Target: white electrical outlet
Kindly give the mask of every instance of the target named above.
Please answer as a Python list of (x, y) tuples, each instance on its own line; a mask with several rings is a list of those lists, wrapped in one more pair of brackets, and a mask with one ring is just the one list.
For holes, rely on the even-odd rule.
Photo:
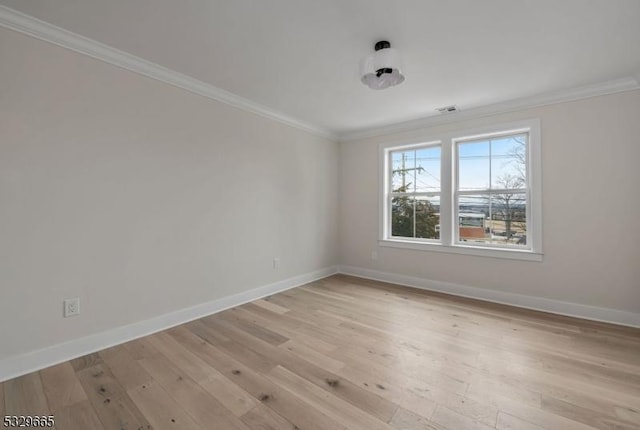
[(377, 251), (372, 251), (371, 255), (371, 259), (373, 260), (377, 260), (378, 259), (378, 255)]
[(273, 261), (273, 269), (279, 269), (280, 267), (280, 259), (278, 258), (274, 258)]
[(80, 299), (78, 298), (72, 298), (70, 299), (65, 299), (64, 302), (64, 316), (65, 318), (78, 315), (80, 314)]

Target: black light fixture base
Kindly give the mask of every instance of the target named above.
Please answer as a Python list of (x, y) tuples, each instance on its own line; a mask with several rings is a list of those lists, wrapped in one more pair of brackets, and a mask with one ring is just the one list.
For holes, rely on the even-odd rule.
[(377, 51), (383, 49), (390, 48), (390, 42), (386, 41), (380, 41), (376, 43), (374, 47), (375, 47), (375, 51)]
[(390, 74), (394, 71), (393, 70), (392, 68), (381, 68), (376, 71), (376, 75), (378, 78), (382, 75), (386, 73)]

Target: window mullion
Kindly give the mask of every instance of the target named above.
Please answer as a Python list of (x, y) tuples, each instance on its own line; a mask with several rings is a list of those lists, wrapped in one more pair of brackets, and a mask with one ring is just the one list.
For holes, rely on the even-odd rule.
[(440, 239), (442, 244), (449, 245), (453, 244), (453, 227), (452, 223), (453, 219), (453, 212), (452, 208), (454, 199), (453, 197), (454, 175), (455, 170), (453, 167), (453, 147), (451, 139), (446, 139), (442, 141), (441, 158), (441, 185), (440, 208)]
[(413, 217), (412, 215), (413, 223), (413, 227), (412, 225), (413, 233), (413, 237), (415, 238), (417, 237), (416, 232), (416, 200), (414, 196), (413, 201)]
[(390, 196), (395, 197), (434, 197), (439, 195), (442, 193), (439, 191), (435, 191), (431, 192), (426, 192), (404, 193), (397, 192), (393, 193), (389, 193)]
[(523, 194), (528, 192), (528, 188), (514, 188), (512, 189), (483, 189), (471, 190), (457, 191), (456, 194), (459, 195), (467, 195), (488, 194), (486, 195), (493, 194), (518, 194), (523, 193)]

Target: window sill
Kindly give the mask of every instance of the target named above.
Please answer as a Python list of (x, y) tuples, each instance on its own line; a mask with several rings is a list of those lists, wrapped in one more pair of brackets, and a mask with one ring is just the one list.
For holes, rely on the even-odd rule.
[(436, 243), (428, 243), (412, 241), (396, 240), (385, 239), (378, 241), (379, 246), (408, 249), (433, 252), (479, 256), (486, 257), (539, 262), (543, 260), (543, 254), (541, 253), (528, 250), (512, 249), (512, 250), (483, 247), (473, 246), (457, 245), (453, 246)]

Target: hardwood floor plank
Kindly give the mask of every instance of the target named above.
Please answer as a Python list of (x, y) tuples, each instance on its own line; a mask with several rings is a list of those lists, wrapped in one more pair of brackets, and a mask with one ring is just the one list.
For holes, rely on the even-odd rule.
[(153, 426), (156, 430), (172, 429), (179, 430), (197, 430), (209, 428), (207, 426), (201, 426), (196, 423), (192, 417), (181, 407), (174, 400), (164, 389), (155, 382), (127, 390), (127, 392), (136, 405)]
[(323, 341), (315, 337), (310, 337), (299, 332), (298, 330), (299, 324), (295, 323), (293, 324), (278, 314), (273, 314), (258, 307), (255, 307), (250, 303), (236, 309), (236, 315), (251, 322), (268, 328), (281, 334), (298, 343), (306, 346), (326, 355), (337, 348), (335, 344)]
[(399, 360), (393, 360), (388, 353), (377, 354), (373, 348), (365, 350), (355, 348), (349, 351), (345, 350), (337, 350), (332, 356), (337, 357), (350, 367), (365, 367), (372, 373), (384, 375), (392, 375), (396, 379), (408, 379), (420, 381), (429, 386), (436, 386), (461, 395), (467, 391), (469, 377), (463, 374), (461, 370), (452, 371), (452, 376), (437, 369), (445, 366), (431, 365), (428, 360), (420, 356), (402, 355)]
[(478, 401), (489, 401), (495, 396), (504, 397), (516, 400), (521, 403), (535, 407), (541, 407), (541, 397), (540, 393), (524, 388), (519, 387), (515, 381), (512, 385), (497, 378), (493, 378), (489, 375), (482, 377), (478, 377), (475, 381), (470, 384), (466, 395)]
[(27, 415), (56, 413), (59, 429), (139, 430), (190, 428), (325, 430), (363, 429), (500, 430), (587, 430), (640, 429), (640, 329), (582, 320), (341, 275), (337, 275), (296, 288), (0, 384), (0, 414)]
[(300, 430), (300, 428), (294, 425), (278, 414), (276, 412), (260, 403), (253, 408), (241, 417), (241, 419), (247, 426), (253, 430)]
[(396, 404), (417, 414), (425, 418), (429, 418), (438, 404), (422, 395), (422, 392), (430, 390), (421, 381), (406, 379), (397, 380), (393, 374), (384, 375), (369, 371), (359, 366), (355, 367), (347, 366), (338, 373), (340, 377), (374, 394), (383, 398), (392, 404)]
[[(450, 318), (454, 316), (457, 320), (461, 317), (474, 319), (479, 318), (484, 321), (494, 321), (510, 325), (514, 323), (520, 327), (532, 326), (547, 327), (557, 331), (577, 333), (581, 331), (576, 322), (580, 321), (581, 326), (582, 321), (565, 317), (520, 309), (514, 312), (514, 308), (504, 305), (493, 304), (474, 300), (451, 296), (444, 294), (391, 285), (379, 282), (363, 281), (356, 278), (351, 278), (348, 283), (344, 281), (327, 284), (327, 288), (333, 289), (340, 288), (348, 288), (354, 295), (369, 290), (374, 290), (367, 302), (373, 297), (380, 297), (380, 292), (385, 292), (385, 297), (389, 293), (391, 297), (412, 299), (407, 305), (411, 307), (413, 303), (428, 305), (421, 310), (423, 316), (426, 310)], [(561, 324), (555, 321), (562, 320)], [(574, 324), (568, 324), (569, 320)], [(540, 318), (541, 314), (545, 318)]]
[(344, 427), (298, 397), (265, 378), (261, 373), (244, 364), (236, 358), (226, 354), (208, 342), (202, 343), (191, 344), (192, 350), (239, 386), (256, 398), (264, 405), (270, 408), (301, 429), (343, 429)]
[(98, 364), (91, 367), (87, 367), (77, 372), (78, 378), (93, 408), (105, 429), (148, 430), (152, 428), (148, 420), (132, 401), (124, 389), (115, 379), (105, 364)]
[(234, 368), (231, 372), (238, 371), (236, 379), (238, 384), (253, 395), (265, 405), (284, 417), (298, 427), (304, 429), (308, 428), (319, 429), (344, 429), (343, 424), (333, 419), (325, 414), (314, 405), (312, 405), (300, 398), (296, 395), (280, 387), (267, 379), (260, 376), (249, 368), (237, 363), (228, 363)]
[(261, 299), (263, 300), (258, 300), (251, 302), (255, 305), (263, 308), (271, 312), (273, 312), (277, 314), (284, 314), (290, 310), (286, 308), (275, 304), (270, 302), (268, 299)]
[(384, 421), (388, 420), (395, 411), (397, 406), (376, 393), (367, 392), (366, 387), (361, 387), (338, 375), (283, 350), (263, 342), (228, 325), (213, 325), (210, 321), (205, 325), (195, 327), (193, 332), (206, 339), (214, 326), (219, 331), (225, 332), (229, 337), (233, 337), (237, 341), (232, 343), (228, 342), (215, 344), (227, 353), (255, 369), (259, 369), (263, 373), (267, 373), (277, 365), (280, 364), (300, 375), (324, 389), (357, 406)]
[(36, 372), (9, 380), (4, 382), (5, 406), (5, 414), (14, 416), (32, 416), (36, 415), (40, 416), (44, 415), (49, 416), (51, 412), (44, 390), (39, 372)]
[(84, 400), (58, 410), (55, 413), (55, 417), (56, 427), (60, 430), (104, 430), (104, 427), (95, 412), (89, 400)]
[(122, 346), (118, 346), (101, 351), (99, 354), (104, 363), (108, 366), (110, 370), (125, 390), (153, 381), (151, 377), (133, 358), (127, 349)]
[(319, 367), (334, 373), (341, 369), (346, 365), (342, 362), (327, 356), (301, 343), (291, 340), (290, 340), (279, 346), (279, 347), (286, 350)]
[(73, 368), (69, 362), (66, 362), (40, 371), (43, 387), (45, 393), (52, 412), (57, 413), (58, 410), (75, 404), (87, 400), (87, 397), (79, 381)]
[(182, 408), (190, 415), (194, 418), (199, 425), (204, 428), (210, 428), (215, 425), (225, 429), (236, 430), (247, 430), (248, 428), (245, 424), (220, 402), (212, 396), (201, 386), (192, 381), (189, 377), (167, 382), (165, 388)]
[(499, 362), (491, 363), (487, 361), (482, 365), (482, 369), (486, 371), (486, 375), (480, 375), (480, 379), (488, 379), (508, 385), (522, 393), (522, 390), (531, 391), (553, 398), (561, 399), (582, 407), (595, 410), (610, 416), (615, 416), (615, 408), (619, 407), (633, 409), (640, 395), (635, 393), (633, 387), (622, 380), (614, 386), (602, 379), (595, 381), (589, 379), (587, 375), (584, 375), (579, 365), (573, 372), (570, 368), (565, 368), (565, 372), (561, 373), (549, 372), (544, 368), (530, 368), (527, 364), (519, 365), (506, 364)]
[(138, 361), (139, 364), (151, 378), (151, 381), (156, 381), (162, 385), (166, 382), (181, 379), (187, 376), (186, 372), (174, 365), (168, 358), (160, 354), (151, 357), (142, 359)]
[(614, 408), (615, 416), (619, 419), (626, 422), (635, 423), (640, 429), (640, 406), (635, 408), (616, 406)]
[(563, 430), (592, 430), (596, 428), (544, 410), (539, 408), (526, 405), (506, 397), (495, 396), (491, 396), (490, 403), (499, 410), (499, 413), (505, 413), (526, 422), (537, 425), (545, 429), (550, 430), (562, 429)]
[(252, 323), (238, 316), (235, 309), (231, 309), (216, 315), (218, 319), (229, 322), (235, 325), (235, 326), (260, 339), (275, 346), (281, 345), (289, 340), (289, 338), (269, 329)]
[(442, 430), (443, 427), (423, 417), (403, 408), (399, 408), (392, 418), (389, 423), (392, 428), (399, 430)]
[[(579, 339), (581, 334), (585, 333), (583, 328), (594, 326), (608, 331), (609, 334), (616, 338), (621, 336), (633, 346), (640, 337), (638, 330), (625, 327), (614, 326), (610, 324), (599, 323), (534, 311), (510, 307), (506, 305), (495, 304), (437, 293), (373, 282), (368, 284), (384, 290), (399, 292), (415, 301), (423, 302), (427, 299), (430, 304), (429, 310), (448, 309), (455, 310), (455, 313), (448, 313), (457, 318), (461, 316), (482, 316), (483, 320), (496, 318), (506, 324), (505, 328), (511, 330), (515, 327), (518, 331), (518, 338), (525, 332), (520, 329), (531, 324), (537, 324), (543, 326), (555, 325), (555, 330), (562, 330), (568, 328), (574, 328), (570, 330), (576, 337), (571, 337), (570, 340)], [(535, 347), (544, 348), (553, 353), (569, 353), (573, 355), (574, 351), (561, 342), (554, 348), (546, 348), (545, 343), (538, 342)], [(593, 362), (603, 361), (616, 365), (623, 365), (634, 363), (636, 372), (638, 363), (633, 354), (627, 354), (631, 359), (631, 363), (625, 363), (618, 361), (611, 361), (604, 356)], [(357, 290), (362, 289), (362, 282), (354, 277), (354, 282), (346, 283), (350, 290)], [(587, 358), (596, 359), (589, 352), (583, 357), (574, 354), (574, 359)], [(600, 349), (606, 353), (608, 349), (605, 344)], [(590, 347), (598, 346), (591, 343)], [(567, 335), (569, 331), (564, 330)]]
[(515, 382), (511, 385), (522, 387), (539, 393), (544, 396), (561, 399), (582, 407), (595, 410), (613, 416), (616, 406), (631, 408), (638, 404), (639, 396), (627, 392), (621, 383), (615, 388), (608, 386), (603, 387), (587, 383), (562, 375), (551, 375), (532, 371), (523, 375), (514, 375), (504, 372), (498, 379), (505, 381), (511, 380)]
[(202, 388), (213, 396), (236, 416), (240, 417), (244, 415), (249, 411), (255, 408), (258, 404), (257, 400), (250, 395), (235, 384), (225, 377), (222, 376), (218, 378), (213, 378), (199, 383)]
[(473, 420), (487, 425), (491, 427), (495, 427), (498, 411), (498, 409), (488, 403), (474, 400), (468, 397), (451, 393), (436, 386), (427, 391), (421, 392), (422, 396), (438, 404), (446, 407), (451, 410), (467, 417)]
[(102, 363), (102, 359), (98, 353), (92, 353), (69, 361), (75, 371), (80, 371), (89, 367), (91, 367)]
[[(205, 391), (209, 394), (204, 396), (206, 399), (210, 395), (214, 396), (215, 401), (211, 401), (211, 407), (221, 415), (226, 415), (227, 410), (239, 417), (257, 405), (258, 401), (222, 375), (216, 376), (212, 379), (203, 380), (198, 383), (199, 388), (195, 388), (191, 387), (195, 382), (181, 369), (177, 367), (163, 355), (156, 355), (156, 356), (140, 360), (141, 366), (161, 385), (173, 396), (178, 393), (183, 385), (188, 385), (191, 391)], [(179, 401), (183, 398), (175, 398)], [(225, 411), (221, 406), (226, 407)]]
[(500, 412), (498, 418), (496, 429), (501, 430), (544, 430), (544, 428), (529, 422), (523, 420), (511, 415)]
[(121, 345), (123, 347), (127, 350), (132, 358), (136, 360), (150, 357), (159, 353), (155, 347), (149, 343), (148, 338), (144, 337), (130, 341)]
[(456, 430), (460, 429), (471, 430), (489, 430), (494, 428), (465, 416), (457, 413), (443, 406), (438, 406), (430, 419), (436, 423), (449, 430)]
[(591, 409), (576, 405), (559, 399), (543, 396), (541, 408), (545, 411), (576, 421), (578, 421), (601, 430), (626, 430), (636, 429), (640, 428), (637, 424), (620, 419), (614, 416)]
[[(164, 356), (159, 355), (154, 357), (141, 360), (141, 365), (153, 375), (158, 384), (203, 428), (209, 428), (213, 425), (228, 429), (244, 430), (249, 429), (233, 413), (201, 386), (189, 377)], [(220, 397), (225, 393), (219, 389), (216, 394)]]
[(343, 402), (337, 397), (281, 366), (277, 366), (266, 376), (271, 380), (317, 408), (327, 415), (333, 418), (338, 422), (343, 423), (347, 428), (352, 429), (375, 430), (389, 430), (390, 426), (386, 423), (375, 418), (347, 402)]
[[(272, 356), (268, 356), (254, 350), (239, 342), (231, 341), (213, 344), (225, 353), (237, 359), (244, 364), (250, 367), (256, 371), (264, 374), (268, 373), (271, 369), (277, 365), (278, 359)], [(208, 326), (203, 325), (201, 326), (192, 326), (191, 330), (195, 334), (203, 339), (211, 339), (210, 334), (216, 330)], [(275, 349), (277, 347), (268, 346)]]
[(640, 387), (640, 373), (635, 373), (624, 369), (607, 367), (600, 365), (569, 359), (567, 357), (549, 356), (545, 356), (540, 358), (544, 370), (556, 375), (571, 375), (572, 379), (588, 383), (593, 383), (599, 386), (606, 387), (610, 387), (613, 383), (623, 390), (633, 389), (637, 391)]
[[(402, 378), (413, 389), (406, 389), (401, 383), (393, 382), (395, 375), (390, 376), (384, 380), (384, 385), (377, 382), (385, 371), (379, 372), (375, 371), (360, 379), (354, 380), (354, 376), (362, 372), (360, 368), (369, 366), (369, 362), (363, 365), (360, 361), (357, 365), (339, 372), (337, 376), (333, 376), (328, 380), (341, 381), (350, 381), (350, 386), (359, 386), (361, 390), (369, 391), (376, 397), (382, 397), (388, 400), (398, 398), (401, 405), (418, 413), (432, 412), (435, 407), (435, 403), (416, 392), (420, 390), (429, 391), (429, 388), (416, 379)], [(291, 370), (309, 379), (308, 374), (306, 374), (297, 361), (276, 351), (270, 350), (270, 346), (248, 336), (230, 325), (218, 322), (211, 318), (205, 322), (208, 327), (222, 333), (227, 337), (232, 338), (244, 343), (249, 348), (260, 351), (263, 357), (255, 360), (261, 365), (267, 357), (277, 357), (277, 360), (266, 363), (262, 368), (262, 372), (267, 372), (277, 364), (281, 364)], [(246, 350), (236, 348), (235, 352), (227, 350), (230, 354), (236, 354), (239, 360), (250, 360)], [(392, 402), (390, 407), (385, 410), (385, 422), (390, 416), (396, 410)], [(455, 380), (455, 388), (461, 392), (466, 391), (466, 386)], [(376, 412), (371, 410), (370, 404), (364, 403), (358, 403), (359, 406), (364, 408), (377, 416)], [(382, 385), (386, 389), (379, 389)], [(317, 385), (325, 386), (321, 383)], [(307, 366), (312, 365), (308, 362)]]
[(164, 332), (153, 335), (149, 337), (149, 341), (168, 359), (190, 377), (197, 382), (209, 379), (216, 376), (219, 372), (217, 371), (201, 359), (191, 352), (180, 347), (179, 343), (172, 337), (168, 333)]

